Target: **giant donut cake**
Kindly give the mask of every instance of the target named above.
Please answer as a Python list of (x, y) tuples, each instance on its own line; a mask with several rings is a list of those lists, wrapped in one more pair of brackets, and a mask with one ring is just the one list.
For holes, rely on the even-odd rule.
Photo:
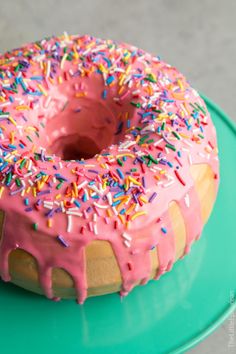
[(3, 280), (12, 282), (22, 287), (56, 300), (62, 298), (76, 298), (79, 303), (83, 303), (86, 297), (119, 291), (123, 297), (135, 286), (170, 271), (175, 261), (188, 253), (193, 242), (198, 239), (214, 204), (219, 182), (216, 132), (204, 102), (183, 76), (173, 67), (153, 56), (133, 46), (108, 40), (102, 40), (89, 36), (64, 36), (48, 38), (8, 52), (0, 56), (0, 238), (0, 273)]

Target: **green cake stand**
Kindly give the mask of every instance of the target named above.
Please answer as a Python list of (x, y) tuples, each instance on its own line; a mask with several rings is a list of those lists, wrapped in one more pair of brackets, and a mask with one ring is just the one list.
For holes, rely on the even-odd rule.
[(236, 241), (235, 212), (236, 190), (236, 128), (227, 116), (213, 103), (207, 98), (203, 96), (217, 129), (220, 157), (221, 179), (219, 192), (216, 204), (211, 217), (204, 230), (202, 237), (192, 248), (191, 254), (176, 263), (172, 271), (166, 274), (158, 281), (150, 281), (147, 285), (137, 287), (123, 300), (116, 294), (107, 295), (88, 299), (83, 306), (77, 305), (75, 301), (65, 300), (58, 303), (48, 300), (41, 296), (28, 292), (9, 283), (0, 282), (0, 352), (4, 354), (55, 354), (85, 354), (123, 354), (180, 353), (185, 352), (201, 341), (218, 327), (236, 307)]

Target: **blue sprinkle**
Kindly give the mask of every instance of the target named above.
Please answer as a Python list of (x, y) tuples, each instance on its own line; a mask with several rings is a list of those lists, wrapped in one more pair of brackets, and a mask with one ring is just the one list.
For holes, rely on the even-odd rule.
[(68, 181), (68, 179), (61, 175), (57, 173), (56, 172), (55, 176), (57, 179), (65, 181)]
[(83, 202), (86, 202), (87, 201), (87, 197), (85, 193), (82, 198)]
[(120, 170), (122, 169), (117, 168), (116, 170), (120, 178), (124, 179), (124, 175), (122, 171)]
[(114, 81), (115, 77), (113, 76), (109, 76), (106, 81), (107, 84), (109, 85)]
[(120, 204), (121, 202), (121, 200), (119, 200), (117, 201), (112, 203), (112, 207)]
[(81, 205), (77, 200), (74, 200), (74, 203), (79, 209)]
[(167, 229), (164, 227), (162, 227), (161, 230), (165, 235), (167, 233)]
[(43, 76), (32, 76), (30, 79), (32, 80), (41, 81), (43, 80)]
[(173, 167), (173, 165), (169, 160), (167, 163), (169, 167)]
[(24, 199), (24, 203), (27, 207), (29, 204), (29, 199), (27, 198)]
[(4, 162), (3, 165), (0, 166), (0, 171), (2, 171), (8, 164), (8, 162)]
[(102, 98), (105, 99), (106, 99), (107, 95), (107, 90), (104, 90), (102, 93)]
[(120, 192), (116, 193), (114, 196), (114, 198), (117, 198), (125, 194), (124, 193), (123, 191)]

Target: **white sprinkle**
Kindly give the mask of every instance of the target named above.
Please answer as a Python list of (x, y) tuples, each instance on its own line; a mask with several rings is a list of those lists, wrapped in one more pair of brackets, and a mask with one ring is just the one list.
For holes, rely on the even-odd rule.
[(191, 166), (192, 164), (192, 159), (191, 154), (188, 154), (188, 159)]
[(186, 194), (184, 198), (186, 206), (189, 208), (190, 205), (190, 201), (189, 194)]
[(82, 217), (83, 215), (81, 212), (67, 211), (66, 214), (69, 215), (77, 216)]
[(67, 232), (70, 233), (72, 228), (72, 216), (70, 215), (68, 215), (68, 221), (67, 228)]
[(61, 208), (63, 213), (65, 212), (64, 204), (62, 200), (60, 203)]
[(120, 143), (119, 149), (127, 149), (132, 146), (136, 144), (136, 142), (134, 141), (127, 141), (123, 142), (121, 145)]
[(86, 181), (84, 181), (77, 186), (78, 189), (85, 187), (87, 185), (88, 181), (84, 180)]
[(156, 146), (160, 144), (162, 141), (163, 143), (163, 138), (161, 138), (161, 139), (157, 141), (152, 145)]
[(99, 208), (104, 209), (106, 209), (110, 206), (106, 205), (102, 205), (98, 203), (94, 202), (94, 205)]
[(163, 184), (163, 187), (166, 188), (173, 184), (175, 181), (173, 180), (165, 184)]
[(189, 146), (192, 147), (192, 144), (188, 141), (186, 139), (182, 141), (184, 142), (182, 143), (184, 143)]
[(30, 186), (33, 186), (35, 184), (31, 181), (33, 180), (28, 179), (28, 184), (29, 182)]
[(131, 247), (130, 243), (126, 240), (125, 239), (124, 243), (126, 247), (130, 248)]
[(121, 236), (126, 239), (126, 240), (131, 241), (132, 239), (125, 231)]
[(115, 215), (118, 215), (118, 212), (115, 207), (112, 207), (112, 209)]
[(64, 66), (64, 64), (68, 54), (66, 53), (65, 53), (61, 61), (61, 65), (60, 66), (62, 70)]
[(50, 103), (52, 98), (50, 97), (52, 96), (48, 96), (45, 102), (45, 108), (49, 108), (48, 107)]
[(94, 231), (95, 235), (98, 235), (97, 224), (94, 224)]
[(155, 130), (154, 124), (150, 124), (146, 126), (140, 131), (143, 132), (148, 131), (152, 132), (156, 131)]
[(110, 192), (108, 192), (106, 196), (108, 201), (109, 205), (112, 205), (112, 196)]
[(198, 155), (203, 158), (206, 158), (206, 155), (200, 152), (199, 151)]
[(181, 147), (182, 151), (189, 152), (189, 149), (182, 147), (182, 149)]

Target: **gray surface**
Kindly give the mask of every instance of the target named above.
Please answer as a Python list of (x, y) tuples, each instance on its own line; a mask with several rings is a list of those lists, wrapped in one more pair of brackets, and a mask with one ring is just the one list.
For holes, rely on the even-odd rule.
[[(160, 0), (156, 1), (126, 0), (97, 0), (93, 1), (85, 0), (17, 0), (0, 0), (0, 52), (52, 34), (60, 34), (65, 30), (69, 33), (91, 34), (103, 38), (110, 38), (131, 43), (156, 54), (160, 54), (163, 59), (174, 65), (184, 73), (195, 88), (199, 90), (215, 101), (220, 106), (236, 121), (236, 116), (234, 104), (236, 95), (236, 24), (235, 20), (236, 10), (236, 0)], [(202, 343), (190, 352), (192, 353), (217, 354), (236, 353), (236, 347), (229, 349), (229, 320), (224, 325)]]

